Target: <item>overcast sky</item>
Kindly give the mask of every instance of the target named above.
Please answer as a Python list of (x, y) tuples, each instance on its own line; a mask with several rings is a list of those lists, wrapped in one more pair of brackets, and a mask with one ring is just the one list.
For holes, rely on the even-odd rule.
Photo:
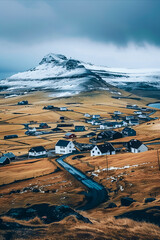
[(101, 65), (112, 67), (147, 68), (160, 68), (160, 0), (0, 0), (0, 71), (22, 71), (28, 69), (37, 65), (43, 56), (51, 52), (64, 54), (68, 57), (72, 57), (81, 60)]

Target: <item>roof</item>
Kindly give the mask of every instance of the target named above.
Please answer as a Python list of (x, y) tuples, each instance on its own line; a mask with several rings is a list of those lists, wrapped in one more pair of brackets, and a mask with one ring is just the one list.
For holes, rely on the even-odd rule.
[(143, 144), (141, 141), (134, 139), (130, 140), (128, 143), (129, 147), (137, 149)]
[(139, 122), (139, 120), (137, 119), (130, 119), (130, 122)]
[(98, 145), (97, 146), (101, 152), (101, 153), (105, 153), (109, 151), (115, 151), (114, 146), (113, 148), (112, 144), (108, 143), (104, 143), (106, 144)]
[(85, 128), (85, 126), (80, 125), (76, 125), (78, 126), (75, 126), (75, 128)]
[(2, 164), (8, 159), (9, 161), (8, 157), (3, 156), (1, 157), (0, 158), (0, 164)]
[(56, 144), (56, 146), (62, 146), (67, 147), (67, 146), (70, 142), (71, 141), (63, 140), (59, 140)]
[(53, 128), (52, 131), (63, 131), (63, 129), (56, 127), (57, 128)]
[(69, 133), (69, 132), (65, 134), (65, 136), (69, 136), (73, 134), (71, 133)]
[(38, 147), (34, 147), (29, 150), (29, 152), (35, 152), (33, 151), (37, 152), (41, 152), (46, 151), (44, 147), (42, 146), (36, 146)]
[(95, 136), (97, 134), (94, 132), (89, 132), (91, 133), (87, 133), (86, 135), (91, 136)]
[(132, 131), (137, 132), (135, 130), (129, 127), (125, 127), (122, 131), (122, 132), (125, 131)]
[(3, 156), (10, 158), (14, 158), (15, 156), (12, 152), (8, 152), (8, 153), (3, 154)]

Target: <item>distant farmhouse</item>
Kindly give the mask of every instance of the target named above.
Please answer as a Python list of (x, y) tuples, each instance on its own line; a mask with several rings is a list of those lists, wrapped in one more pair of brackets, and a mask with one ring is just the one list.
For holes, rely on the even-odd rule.
[(136, 136), (136, 131), (133, 129), (129, 127), (125, 127), (122, 131), (122, 134), (125, 136)]
[(15, 155), (11, 152), (9, 152), (2, 155), (10, 159), (11, 160), (15, 160)]
[(123, 134), (119, 132), (115, 131), (102, 131), (104, 132), (100, 132), (97, 136), (97, 140), (111, 140), (118, 139), (123, 137)]
[(93, 146), (95, 147), (91, 150), (90, 154), (91, 152), (91, 156), (96, 156), (107, 155), (111, 155), (115, 154), (115, 150), (111, 143), (107, 143), (99, 145)]
[(87, 113), (85, 113), (84, 116), (87, 117), (91, 117), (91, 115)]
[(126, 116), (125, 119), (128, 120), (134, 119), (134, 116), (132, 115), (128, 116)]
[(73, 133), (69, 133), (69, 132), (65, 134), (65, 138), (69, 139), (74, 138), (77, 136)]
[(15, 155), (11, 152), (10, 152), (3, 154), (0, 158), (0, 165), (2, 166), (8, 164), (13, 160), (15, 160)]
[(10, 159), (9, 158), (5, 156), (1, 156), (0, 159), (0, 165), (5, 165), (10, 163)]
[(107, 122), (100, 125), (100, 129), (109, 129), (118, 128), (129, 125), (126, 123), (128, 122), (122, 121), (120, 122)]
[(116, 115), (120, 115), (123, 114), (119, 111), (114, 111), (114, 114)]
[(16, 134), (12, 135), (8, 135), (4, 136), (4, 138), (5, 140), (14, 138), (18, 138), (18, 135), (14, 135)]
[(140, 141), (135, 139), (130, 140), (127, 144), (127, 147), (130, 152), (135, 153), (143, 152), (148, 151), (148, 147)]
[(67, 123), (69, 124), (61, 123), (56, 125), (58, 126), (56, 127), (73, 127), (75, 125), (71, 124)]
[(50, 110), (54, 109), (54, 106), (52, 105), (47, 105), (49, 106), (44, 106), (43, 109)]
[(139, 115), (143, 113), (140, 111), (134, 111), (135, 116), (136, 115)]
[(100, 118), (100, 115), (93, 115), (92, 117), (93, 119), (97, 119)]
[(67, 111), (68, 110), (67, 107), (60, 107), (60, 111)]
[(129, 121), (129, 125), (139, 125), (139, 120), (137, 119), (130, 119)]
[(39, 126), (39, 128), (49, 128), (48, 124), (46, 123), (40, 123)]
[(75, 131), (78, 132), (85, 131), (85, 126), (75, 126)]
[(52, 132), (64, 132), (64, 130), (60, 128), (57, 127), (50, 130), (54, 131)]
[(75, 147), (74, 143), (71, 141), (64, 140), (60, 140), (56, 143), (55, 148), (55, 153), (58, 154), (67, 154), (71, 153), (76, 150)]
[(27, 100), (23, 100), (23, 101), (18, 102), (18, 105), (28, 105), (28, 101)]
[(29, 157), (38, 157), (47, 156), (47, 152), (43, 146), (38, 146), (36, 147), (32, 147), (29, 151), (28, 153)]

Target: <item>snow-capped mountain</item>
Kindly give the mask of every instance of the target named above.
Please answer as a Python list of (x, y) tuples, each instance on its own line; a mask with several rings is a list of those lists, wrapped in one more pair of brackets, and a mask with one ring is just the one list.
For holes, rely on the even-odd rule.
[(96, 66), (92, 64), (87, 64), (78, 60), (72, 59), (60, 54), (55, 54), (51, 53), (43, 57), (41, 61), (38, 66), (27, 71), (15, 74), (8, 78), (0, 81), (0, 89), (5, 90), (9, 92), (9, 94), (22, 94), (26, 92), (38, 90), (49, 91), (53, 93), (52, 96), (62, 96), (73, 95), (83, 91), (100, 90), (109, 90), (111, 87), (111, 85), (124, 89), (131, 92), (144, 90), (148, 89), (150, 91), (160, 91), (160, 69), (119, 69), (111, 68), (100, 66)]
[(108, 89), (108, 84), (100, 76), (88, 69), (86, 69), (82, 62), (73, 59), (69, 59), (63, 55), (57, 54), (52, 54), (52, 53), (45, 56), (42, 60), (37, 67), (31, 69), (25, 72), (18, 73), (12, 76), (5, 80), (1, 81), (1, 89), (4, 85), (8, 91), (14, 91), (18, 90), (19, 91), (48, 90), (52, 91), (56, 94), (55, 92), (58, 92), (58, 95), (70, 95), (78, 93), (82, 91), (92, 90), (99, 89)]

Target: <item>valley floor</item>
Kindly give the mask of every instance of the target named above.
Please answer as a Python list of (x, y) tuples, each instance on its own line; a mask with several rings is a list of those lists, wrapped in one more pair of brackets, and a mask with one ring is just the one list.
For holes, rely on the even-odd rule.
[[(74, 127), (63, 128), (65, 132), (48, 134), (36, 136), (29, 136), (25, 135), (24, 124), (31, 122), (31, 127), (36, 127), (43, 122), (47, 123), (51, 128), (55, 128), (61, 122), (59, 117), (65, 117), (65, 123), (69, 124), (85, 126), (86, 132), (76, 132), (77, 137), (76, 141), (80, 143), (89, 143), (89, 139), (81, 136), (87, 133), (96, 130), (97, 126), (93, 126), (85, 122), (84, 113), (100, 114), (103, 119), (110, 119), (113, 111), (120, 111), (125, 115), (129, 115), (133, 114), (133, 109), (127, 109), (126, 104), (135, 104), (145, 108), (147, 104), (156, 101), (150, 98), (140, 98), (138, 101), (136, 95), (132, 95), (122, 91), (124, 98), (119, 99), (113, 98), (112, 93), (98, 92), (83, 93), (67, 98), (54, 98), (48, 97), (47, 93), (37, 92), (29, 95), (12, 98), (0, 98), (0, 139), (1, 153), (13, 152), (18, 158), (6, 166), (0, 166), (0, 235), (0, 239), (55, 239), (59, 240), (72, 239), (93, 239), (97, 240), (114, 239), (156, 239), (160, 239), (160, 183), (159, 185), (160, 173), (158, 163), (158, 150), (160, 147), (160, 110), (157, 110), (152, 116), (155, 120), (143, 123), (134, 127), (137, 133), (135, 138), (148, 144), (149, 151), (135, 154), (127, 152), (123, 152), (110, 156), (105, 156), (91, 157), (89, 152), (82, 153), (85, 157), (76, 159), (72, 159), (74, 156), (69, 157), (64, 160), (83, 172), (97, 182), (103, 185), (108, 191), (109, 197), (109, 201), (103, 203), (96, 208), (86, 211), (79, 211), (75, 209), (84, 204), (86, 200), (84, 192), (87, 192), (86, 187), (76, 180), (55, 161), (57, 157), (52, 152), (58, 139), (63, 139), (66, 132), (73, 132)], [(64, 219), (46, 224), (47, 213), (42, 218), (37, 215), (34, 219), (19, 217), (19, 218), (8, 216), (7, 213), (10, 209), (20, 208), (24, 209), (45, 203), (58, 206), (66, 205), (73, 209), (91, 222), (86, 223), (84, 219), (79, 219), (72, 214), (66, 215)], [(41, 145), (51, 152), (49, 157), (33, 159), (28, 158), (28, 150), (32, 147)], [(59, 107), (66, 106), (70, 111), (44, 110), (43, 106), (52, 105)], [(129, 197), (135, 200), (130, 206), (122, 206), (121, 201), (122, 197)], [(19, 138), (4, 140), (4, 135), (17, 134)], [(16, 104), (22, 100), (28, 100), (29, 104), (25, 106)], [(145, 198), (156, 198), (151, 202), (145, 202)], [(128, 141), (134, 137), (126, 137), (120, 140)], [(115, 204), (113, 208), (108, 207), (110, 203)], [(113, 142), (119, 141), (119, 138)]]

